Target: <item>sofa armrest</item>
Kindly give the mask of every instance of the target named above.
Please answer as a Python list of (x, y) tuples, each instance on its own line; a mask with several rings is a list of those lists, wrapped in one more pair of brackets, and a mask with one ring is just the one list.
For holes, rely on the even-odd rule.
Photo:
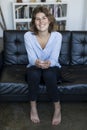
[(3, 51), (1, 51), (0, 54), (0, 76), (2, 71), (4, 60), (3, 55)]

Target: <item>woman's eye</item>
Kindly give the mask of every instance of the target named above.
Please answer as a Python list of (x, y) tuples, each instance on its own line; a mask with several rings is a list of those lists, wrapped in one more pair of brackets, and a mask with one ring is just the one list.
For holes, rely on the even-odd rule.
[(35, 20), (39, 21), (41, 19), (37, 18)]
[(47, 19), (47, 17), (43, 17), (43, 19)]
[(45, 20), (47, 19), (47, 17), (43, 17), (41, 18), (37, 18), (34, 20), (38, 21)]

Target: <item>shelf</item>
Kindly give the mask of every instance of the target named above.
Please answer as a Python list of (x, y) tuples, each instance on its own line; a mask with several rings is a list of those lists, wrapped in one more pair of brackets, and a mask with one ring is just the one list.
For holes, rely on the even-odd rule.
[[(68, 5), (66, 1), (62, 2), (36, 2), (32, 3), (34, 2), (24, 3), (13, 3), (13, 17), (14, 25), (14, 29), (18, 29), (18, 26), (19, 24), (21, 29), (21, 26), (26, 25), (26, 29), (27, 27), (29, 30), (30, 25), (29, 25), (31, 21), (32, 13), (33, 9), (37, 6), (42, 5), (47, 6), (52, 14), (53, 14), (58, 24), (59, 23), (64, 23), (66, 24), (67, 20), (67, 5)], [(66, 26), (66, 25), (64, 25), (64, 30)]]

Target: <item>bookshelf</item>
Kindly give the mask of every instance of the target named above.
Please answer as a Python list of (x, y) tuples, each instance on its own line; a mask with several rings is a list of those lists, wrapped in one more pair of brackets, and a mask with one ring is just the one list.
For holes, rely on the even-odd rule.
[(13, 16), (14, 26), (14, 30), (28, 30), (30, 26), (29, 27), (32, 15), (32, 12), (35, 7), (41, 5), (47, 6), (52, 14), (55, 16), (57, 24), (57, 27), (56, 27), (59, 31), (62, 30), (66, 30), (67, 22), (67, 6), (68, 6), (67, 2), (43, 2), (45, 3), (41, 2), (31, 2), (27, 3), (13, 3)]

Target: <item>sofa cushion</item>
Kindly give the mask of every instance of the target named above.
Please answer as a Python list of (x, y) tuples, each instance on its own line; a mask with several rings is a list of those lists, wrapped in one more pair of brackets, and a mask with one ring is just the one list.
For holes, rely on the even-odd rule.
[(77, 65), (79, 66), (75, 65), (73, 66), (67, 66), (69, 67), (66, 66), (62, 67), (62, 73), (64, 80), (59, 86), (58, 84), (59, 91), (60, 89), (61, 94), (72, 94), (76, 95), (77, 93), (77, 95), (82, 94), (87, 94), (87, 65), (84, 65), (84, 68), (83, 65)]
[(10, 100), (10, 101), (15, 99), (17, 96), (17, 100), (20, 100), (26, 97), (27, 95), (27, 98), (29, 94), (27, 93), (29, 93), (28, 86), (25, 79), (26, 66), (22, 65), (16, 66), (18, 65), (5, 65), (3, 68), (1, 77), (0, 78), (0, 99), (1, 101), (4, 100), (5, 97), (5, 100)]
[(87, 64), (87, 31), (73, 31), (72, 34), (72, 45), (71, 49), (72, 47), (71, 54), (71, 64), (74, 65), (83, 65)]
[(8, 65), (15, 64), (28, 64), (27, 52), (26, 51), (24, 44), (24, 35), (25, 31), (21, 31), (15, 30), (16, 31), (8, 30), (10, 31), (6, 30), (8, 31), (4, 31), (4, 64), (10, 64)]
[[(26, 65), (5, 65), (3, 68), (1, 77), (0, 78), (0, 95), (5, 94), (9, 94), (13, 95), (11, 94), (16, 95), (14, 94), (18, 95), (16, 94), (21, 95), (19, 94), (24, 95), (25, 95), (29, 93), (29, 88), (27, 82), (27, 77), (26, 72), (27, 68), (26, 70)], [(41, 81), (40, 88), (40, 89), (39, 93), (43, 93), (46, 92), (46, 87), (44, 86), (44, 82)], [(43, 85), (44, 87), (41, 86)]]
[(10, 82), (17, 83), (25, 83), (26, 81), (25, 77), (26, 75), (26, 65), (6, 65), (3, 67), (2, 74), (0, 80), (0, 82), (7, 83), (12, 83)]
[(70, 63), (70, 57), (71, 59), (70, 54), (70, 44), (71, 36), (71, 32), (69, 31), (62, 31), (60, 32), (62, 35), (62, 43), (60, 55), (59, 60), (61, 65), (69, 65)]

